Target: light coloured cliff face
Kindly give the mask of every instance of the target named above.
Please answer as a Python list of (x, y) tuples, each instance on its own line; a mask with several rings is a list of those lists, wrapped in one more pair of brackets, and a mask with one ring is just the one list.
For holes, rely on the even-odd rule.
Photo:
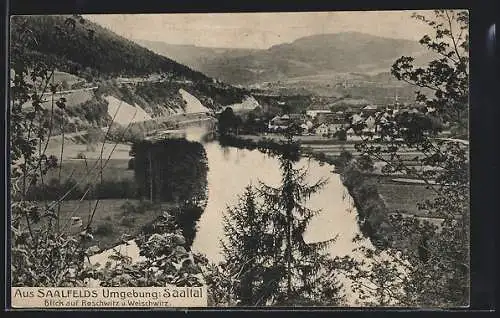
[(130, 123), (146, 121), (151, 119), (151, 116), (147, 113), (139, 106), (134, 106), (127, 103), (113, 96), (106, 96), (105, 98), (108, 102), (108, 114), (113, 118), (115, 123), (122, 125), (127, 125)]
[(259, 106), (260, 106), (257, 100), (252, 96), (246, 96), (244, 100), (240, 103), (237, 103), (226, 106), (226, 107), (230, 107), (234, 110), (232, 111), (237, 111), (252, 110)]
[(186, 104), (186, 109), (185, 107), (184, 113), (202, 113), (211, 112), (211, 110), (204, 106), (202, 104), (196, 97), (192, 95), (188, 92), (183, 89), (179, 89), (179, 92), (184, 100)]

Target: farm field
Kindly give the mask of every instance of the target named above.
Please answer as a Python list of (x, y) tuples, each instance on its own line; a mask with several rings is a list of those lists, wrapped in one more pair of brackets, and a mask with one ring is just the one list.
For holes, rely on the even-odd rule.
[(415, 184), (402, 184), (390, 181), (385, 178), (380, 179), (376, 177), (368, 177), (367, 179), (369, 183), (374, 184), (390, 212), (400, 211), (410, 215), (414, 215), (424, 217), (430, 217), (425, 211), (419, 210), (417, 204), (422, 203), (434, 197), (434, 193), (431, 189), (427, 189), (425, 185)]
[[(70, 177), (77, 180), (84, 178), (88, 178), (100, 174), (101, 160), (104, 167), (103, 172), (103, 179), (110, 181), (133, 178), (133, 170), (128, 169), (130, 145), (126, 144), (121, 144), (105, 143), (104, 146), (100, 143), (90, 146), (79, 141), (75, 142), (76, 136), (69, 138), (65, 138), (61, 169), (61, 179), (66, 179)], [(50, 141), (46, 152), (47, 156), (53, 155), (60, 160), (61, 144), (61, 136), (55, 136)], [(49, 170), (47, 179), (59, 177), (59, 168)], [(82, 154), (85, 159), (82, 159)]]
[[(127, 160), (131, 158), (129, 154), (130, 149), (130, 145), (126, 144), (119, 144), (107, 142), (103, 145), (100, 141), (92, 145), (87, 145), (85, 142), (85, 138), (81, 136), (65, 136), (63, 156), (62, 155), (63, 161), (69, 159), (77, 159), (79, 154), (83, 154), (88, 159), (97, 159), (101, 158), (101, 149), (102, 151), (102, 159), (118, 159)], [(60, 159), (61, 147), (62, 145), (61, 136), (53, 136), (49, 142), (46, 152), (47, 156), (53, 155)]]

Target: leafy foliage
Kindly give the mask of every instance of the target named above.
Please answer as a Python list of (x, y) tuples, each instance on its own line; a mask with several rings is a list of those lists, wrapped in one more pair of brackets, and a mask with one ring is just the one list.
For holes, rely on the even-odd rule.
[[(149, 260), (134, 266), (126, 256), (114, 255), (115, 265), (109, 264), (102, 268), (97, 265), (89, 265), (87, 261), (91, 251), (87, 248), (93, 241), (92, 231), (99, 235), (110, 235), (114, 229), (112, 223), (104, 223), (92, 230), (92, 221), (99, 200), (98, 195), (93, 209), (89, 209), (89, 221), (76, 234), (59, 224), (59, 213), (61, 202), (68, 198), (90, 200), (97, 194), (101, 195), (107, 192), (106, 188), (121, 191), (121, 187), (103, 182), (102, 174), (105, 164), (100, 168), (101, 183), (89, 185), (86, 181), (69, 179), (62, 181), (61, 172), (64, 147), (62, 142), (60, 158), (45, 155), (48, 142), (58, 126), (65, 127), (70, 117), (79, 116), (82, 110), (90, 123), (94, 121), (96, 126), (109, 119), (102, 114), (108, 109), (99, 96), (92, 102), (70, 110), (66, 108), (66, 99), (55, 97), (57, 87), (52, 83), (55, 69), (78, 67), (76, 63), (71, 62), (69, 56), (75, 56), (75, 51), (82, 42), (84, 31), (81, 24), (85, 22), (80, 16), (70, 17), (14, 17), (11, 67), (12, 71), (10, 115), (11, 149), (11, 216), (11, 253), (12, 257), (11, 274), (13, 286), (86, 286), (89, 278), (98, 279), (103, 286), (131, 285), (140, 286), (164, 286), (168, 283), (180, 286), (199, 286), (201, 279), (196, 263), (205, 261), (202, 257), (186, 252), (186, 240), (172, 217), (166, 214), (153, 225), (154, 231), (144, 235), (137, 240), (142, 252)], [(86, 60), (88, 54), (99, 57), (94, 50), (102, 44), (109, 45), (114, 43), (97, 42), (93, 49), (78, 51), (77, 57)], [(87, 138), (92, 145), (103, 141), (100, 129), (87, 133)], [(202, 176), (200, 184), (206, 183), (206, 163), (192, 174)], [(47, 171), (59, 168), (58, 178), (53, 178), (47, 183)], [(130, 224), (135, 216), (127, 215), (121, 220), (122, 224)], [(95, 61), (84, 61), (104, 68), (99, 71), (114, 72)], [(49, 96), (50, 107), (41, 107), (45, 96)], [(57, 53), (60, 61), (49, 54), (39, 53), (52, 50)], [(133, 71), (148, 70), (140, 62)], [(134, 192), (135, 188), (128, 189), (129, 181), (123, 180), (125, 188)], [(32, 109), (22, 108), (28, 101), (33, 105)], [(43, 204), (32, 199), (50, 200)], [(91, 25), (88, 33), (91, 38), (94, 34)], [(199, 160), (199, 156), (191, 158), (190, 163)]]
[(139, 194), (144, 197), (149, 197), (154, 201), (166, 201), (184, 203), (182, 202), (190, 201), (197, 204), (206, 201), (207, 173), (208, 168), (205, 150), (201, 144), (181, 139), (169, 139), (155, 142), (145, 140), (134, 143), (131, 151), (134, 156), (134, 162), (135, 176), (139, 189)]
[(98, 264), (88, 270), (89, 276), (100, 281), (100, 286), (111, 286), (115, 287), (126, 286), (158, 287), (171, 285), (178, 286), (202, 286), (204, 281), (202, 271), (208, 262), (204, 257), (187, 251), (185, 247), (185, 240), (173, 217), (165, 212), (153, 225), (151, 231), (144, 232), (135, 240), (140, 249), (140, 255), (144, 257), (145, 261), (134, 262), (128, 257), (118, 253), (110, 258), (113, 260), (104, 264), (104, 268), (100, 268)]
[(427, 67), (414, 67), (412, 63), (415, 60), (411, 57), (404, 56), (400, 58), (393, 64), (391, 72), (397, 79), (407, 82), (420, 88), (426, 88), (434, 91), (434, 96), (430, 98), (418, 91), (416, 93), (416, 100), (424, 103), (430, 108), (434, 108), (439, 116), (446, 122), (450, 122), (462, 133), (467, 133), (468, 121), (468, 105), (469, 95), (468, 91), (469, 35), (468, 31), (469, 23), (468, 11), (436, 10), (434, 20), (418, 14), (413, 16), (433, 28), (436, 34), (423, 36), (420, 43), (441, 57), (431, 61)]
[[(26, 22), (13, 25), (12, 34), (16, 40), (12, 41), (10, 65), (11, 70), (10, 113), (11, 180), (10, 193), (12, 198), (11, 209), (11, 268), (12, 286), (80, 286), (84, 284), (84, 263), (85, 255), (84, 244), (91, 238), (85, 231), (75, 236), (64, 232), (59, 225), (59, 217), (58, 200), (43, 207), (27, 200), (27, 195), (32, 187), (39, 182), (44, 183), (47, 172), (61, 166), (61, 160), (45, 154), (49, 140), (53, 133), (55, 109), (59, 109), (64, 115), (66, 107), (64, 98), (57, 98), (55, 94), (57, 87), (54, 83), (53, 78), (56, 66), (51, 59), (33, 59), (27, 47), (35, 48), (39, 46), (41, 41)], [(58, 40), (70, 38), (72, 34), (72, 25), (76, 25), (78, 17), (68, 17), (60, 23), (52, 34)], [(50, 108), (41, 107), (46, 95), (50, 96)], [(24, 109), (22, 106), (31, 101), (32, 109)]]
[[(432, 19), (418, 15), (414, 17), (430, 25), (435, 31), (434, 36), (425, 35), (419, 42), (442, 57), (433, 61), (425, 68), (414, 68), (411, 57), (402, 57), (395, 62), (392, 68), (393, 75), (420, 88), (432, 89), (435, 96), (428, 98), (417, 90), (416, 99), (428, 106), (425, 113), (389, 113), (377, 119), (378, 131), (370, 136), (363, 136), (364, 141), (356, 145), (356, 149), (373, 160), (387, 163), (382, 172), (389, 173), (398, 172), (422, 181), (435, 193), (435, 197), (419, 204), (419, 208), (441, 221), (436, 225), (397, 213), (384, 221), (390, 223), (392, 229), (387, 250), (364, 248), (363, 253), (371, 261), (369, 265), (346, 259), (346, 270), (357, 281), (367, 281), (370, 286), (363, 291), (368, 290), (372, 300), (381, 305), (425, 306), (430, 307), (454, 307), (467, 305), (469, 297), (469, 229), (470, 219), (469, 210), (468, 143), (464, 140), (435, 138), (441, 128), (440, 121), (455, 129), (455, 135), (467, 135), (468, 85), (468, 11), (436, 10)], [(402, 158), (401, 151), (412, 149), (422, 154), (414, 159), (419, 165), (410, 166)], [(354, 128), (359, 133), (363, 129), (362, 125)], [(380, 261), (383, 253), (388, 261)]]

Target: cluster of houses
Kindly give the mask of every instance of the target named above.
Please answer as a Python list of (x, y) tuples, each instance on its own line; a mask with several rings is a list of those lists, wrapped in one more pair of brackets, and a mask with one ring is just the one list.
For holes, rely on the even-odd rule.
[(305, 114), (287, 114), (280, 116), (276, 116), (268, 122), (268, 132), (279, 132), (285, 130), (293, 123), (301, 127), (303, 135), (313, 135), (325, 137), (332, 137), (337, 135), (340, 131), (345, 132), (346, 140), (358, 140), (360, 138), (350, 126), (363, 123), (364, 129), (361, 131), (366, 134), (376, 134), (379, 129), (379, 125), (383, 124), (390, 112), (406, 111), (411, 112), (421, 112), (422, 110), (417, 107), (411, 108), (399, 108), (399, 106), (393, 107), (381, 107), (374, 105), (367, 105), (358, 109), (348, 108), (344, 110), (334, 111), (326, 109), (321, 109), (307, 110)]

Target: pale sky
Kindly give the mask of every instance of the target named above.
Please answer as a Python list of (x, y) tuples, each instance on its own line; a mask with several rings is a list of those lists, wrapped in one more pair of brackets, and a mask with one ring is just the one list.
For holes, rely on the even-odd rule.
[(285, 13), (213, 13), (191, 14), (118, 14), (84, 15), (87, 19), (96, 22), (120, 35), (133, 40), (137, 39), (166, 42), (172, 44), (187, 44), (211, 47), (233, 47), (266, 49), (273, 45), (293, 41), (301, 37), (316, 34), (355, 31), (385, 37), (408, 39), (417, 41), (429, 31), (429, 26), (410, 17), (413, 12), (422, 13), (428, 15), (431, 11), (413, 11), (307, 12)]

